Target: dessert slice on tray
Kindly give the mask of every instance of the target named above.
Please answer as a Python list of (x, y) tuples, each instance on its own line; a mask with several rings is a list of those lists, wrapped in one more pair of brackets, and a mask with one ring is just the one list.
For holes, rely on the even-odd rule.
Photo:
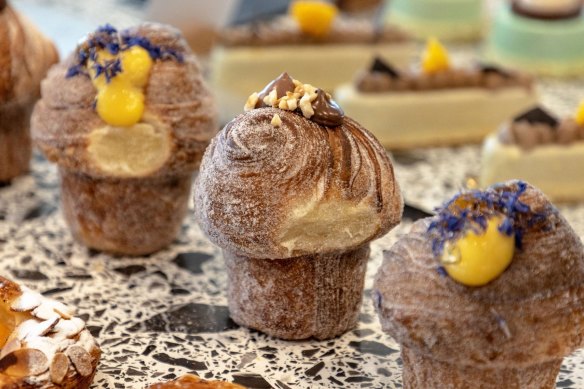
[(352, 17), (339, 13), (334, 5), (319, 1), (292, 1), (288, 12), (266, 18), (264, 13), (258, 12), (257, 19), (249, 17), (244, 22), (230, 26), (222, 32), (219, 44), (214, 50), (211, 57), (211, 82), (221, 107), (221, 119), (224, 124), (240, 112), (241, 102), (246, 100), (250, 91), (259, 90), (264, 86), (265, 77), (275, 77), (286, 70), (300, 79), (308, 79), (328, 92), (347, 80), (360, 68), (366, 65), (367, 60), (377, 52), (401, 64), (407, 63), (415, 53), (413, 44), (405, 34), (392, 27), (378, 25), (367, 19)]
[(40, 294), (0, 276), (0, 388), (29, 388), (50, 389), (57, 388), (82, 389), (89, 388), (94, 376), (101, 353), (100, 348), (88, 330), (83, 320), (74, 316), (74, 310), (62, 303), (46, 298)]
[(450, 145), (479, 142), (504, 119), (534, 104), (537, 96), (532, 78), (527, 75), (510, 70), (479, 63), (470, 67), (459, 67), (451, 64), (448, 52), (436, 39), (429, 39), (420, 68), (400, 69), (376, 58), (368, 70), (359, 73), (353, 84), (346, 84), (336, 89), (335, 96), (346, 112), (372, 131), (384, 146), (391, 149), (404, 149), (418, 147)]
[(584, 174), (582, 167), (584, 160), (584, 102), (573, 117), (558, 118), (541, 107), (534, 107), (503, 124), (498, 132), (490, 135), (484, 142), (480, 178), (480, 183), (484, 186), (508, 179), (524, 179), (536, 185), (548, 196), (557, 201), (574, 201), (584, 199)]

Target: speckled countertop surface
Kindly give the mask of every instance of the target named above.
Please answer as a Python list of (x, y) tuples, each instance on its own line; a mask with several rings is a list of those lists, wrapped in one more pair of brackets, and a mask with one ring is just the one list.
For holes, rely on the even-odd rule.
[[(116, 258), (84, 248), (72, 240), (59, 209), (59, 187), (56, 168), (37, 156), (33, 162), (31, 174), (0, 188), (0, 273), (27, 285), (51, 297), (75, 306), (103, 347), (103, 357), (94, 384), (94, 388), (143, 388), (149, 383), (173, 378), (187, 372), (192, 372), (208, 378), (232, 380), (252, 388), (401, 388), (399, 351), (395, 343), (381, 332), (369, 296), (373, 276), (381, 261), (381, 251), (391, 245), (399, 235), (405, 233), (418, 213), (408, 212), (402, 224), (387, 236), (372, 244), (372, 254), (368, 269), (365, 294), (358, 328), (332, 341), (283, 342), (240, 327), (229, 319), (225, 296), (226, 282), (221, 255), (202, 235), (191, 215), (185, 222), (181, 233), (172, 246), (154, 255), (138, 258)], [(480, 151), (478, 146), (415, 151), (395, 156), (397, 173), (407, 201), (425, 209), (432, 209), (464, 185), (465, 180), (478, 172)], [(129, 25), (141, 19), (140, 10), (130, 3), (112, 9), (113, 1), (104, 1), (98, 6), (72, 0), (49, 1), (21, 0), (15, 4), (40, 23), (48, 11), (55, 17), (46, 18), (42, 28), (48, 33), (60, 34), (59, 45), (63, 52), (71, 50), (78, 37), (105, 20), (102, 15), (109, 15), (120, 25)], [(583, 81), (563, 82), (545, 80), (540, 84), (544, 103), (563, 114), (584, 95)], [(557, 384), (559, 388), (584, 388), (584, 351), (565, 359)], [(559, 207), (580, 235), (584, 237), (584, 206), (575, 205)], [(469, 48), (463, 48), (455, 55), (462, 61), (469, 56)]]

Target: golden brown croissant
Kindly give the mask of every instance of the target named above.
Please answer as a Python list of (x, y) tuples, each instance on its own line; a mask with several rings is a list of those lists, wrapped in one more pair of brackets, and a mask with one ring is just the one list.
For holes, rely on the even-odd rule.
[(176, 380), (152, 385), (149, 389), (246, 389), (242, 386), (222, 381), (210, 381), (204, 380), (194, 375), (189, 374), (179, 378)]
[(238, 323), (285, 339), (301, 339), (313, 336), (322, 339), (336, 336), (355, 326), (360, 305), (370, 241), (388, 232), (401, 219), (402, 201), (391, 163), (385, 151), (371, 134), (352, 119), (343, 117), (342, 110), (323, 92), (283, 74), (259, 94), (253, 94), (247, 104), (249, 111), (231, 121), (212, 142), (205, 154), (195, 189), (196, 214), (201, 227), (211, 240), (223, 249), (229, 277), (229, 305), (232, 318)]
[(0, 4), (0, 182), (7, 181), (25, 172), (28, 168), (31, 152), (31, 144), (29, 130), (30, 115), (34, 104), (40, 96), (40, 83), (50, 66), (59, 60), (54, 45), (47, 39), (25, 18), (12, 9), (13, 8), (3, 0)]
[(5, 278), (0, 277), (0, 388), (18, 389), (23, 388), (54, 389), (60, 388), (77, 389), (89, 388), (95, 374), (101, 352), (96, 342), (85, 326), (85, 322), (74, 316), (71, 308), (59, 302), (47, 298), (25, 287), (20, 286)]
[[(528, 184), (514, 181), (480, 192), (463, 193), (447, 204), (438, 216), (420, 221), (384, 255), (384, 261), (375, 279), (373, 298), (384, 330), (401, 344), (404, 363), (404, 388), (496, 389), (553, 389), (562, 359), (584, 343), (580, 330), (584, 324), (584, 253), (581, 241), (565, 220), (541, 192)], [(436, 252), (460, 225), (461, 220), (479, 210), (487, 216), (494, 210), (512, 215), (510, 224), (503, 223), (498, 227), (501, 234), (513, 227), (516, 245), (510, 264), (498, 277), (482, 286), (465, 286), (447, 274)], [(487, 261), (497, 261), (492, 254)]]

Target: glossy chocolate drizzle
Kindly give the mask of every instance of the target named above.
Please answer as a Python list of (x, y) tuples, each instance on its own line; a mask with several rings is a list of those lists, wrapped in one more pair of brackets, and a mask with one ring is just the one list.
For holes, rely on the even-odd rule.
[[(342, 125), (344, 120), (344, 112), (334, 100), (327, 93), (318, 88), (316, 98), (311, 104), (314, 111), (313, 116), (309, 119), (319, 124), (328, 127), (334, 127)], [(286, 96), (287, 92), (294, 92), (296, 87), (292, 78), (285, 72), (269, 83), (262, 91), (258, 93), (258, 100), (254, 108), (261, 108), (270, 106), (264, 102), (264, 98), (270, 94), (275, 89), (278, 98)], [(294, 111), (300, 111), (299, 108)]]
[(334, 127), (342, 125), (344, 120), (344, 112), (335, 101), (330, 98), (322, 89), (318, 89), (316, 98), (312, 103), (312, 107), (314, 111), (314, 115), (310, 119), (319, 124), (330, 127)]
[(268, 84), (258, 95), (258, 101), (255, 107), (257, 108), (268, 107), (263, 101), (265, 97), (269, 95), (274, 88), (276, 89), (277, 97), (278, 98), (285, 96), (287, 92), (294, 92), (295, 86), (293, 80), (288, 74), (289, 73), (284, 72), (279, 76)]

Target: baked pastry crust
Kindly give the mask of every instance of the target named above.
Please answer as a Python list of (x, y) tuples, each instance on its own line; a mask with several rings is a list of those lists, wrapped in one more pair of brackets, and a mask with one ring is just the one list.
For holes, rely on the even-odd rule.
[(58, 55), (53, 44), (47, 39), (24, 17), (3, 1), (0, 5), (0, 119), (0, 176), (0, 182), (9, 180), (25, 172), (28, 168), (31, 152), (31, 143), (29, 131), (30, 117), (34, 103), (40, 96), (40, 83), (46, 74), (48, 68), (58, 60)]
[(1, 344), (0, 361), (0, 388), (7, 389), (33, 388), (38, 389), (89, 388), (94, 376), (101, 354), (101, 350), (81, 319), (73, 316), (73, 310), (64, 304), (49, 299), (29, 289), (0, 276), (0, 340)]
[[(153, 65), (145, 92), (145, 112), (141, 121), (169, 132), (171, 144), (171, 152), (167, 162), (147, 177), (162, 177), (174, 174), (190, 173), (198, 167), (203, 153), (210, 140), (217, 131), (216, 118), (216, 108), (213, 99), (202, 78), (200, 65), (180, 32), (172, 27), (158, 24), (143, 24), (127, 30), (128, 35), (145, 38), (153, 44), (180, 54), (183, 58), (182, 63), (170, 60), (156, 61)], [(108, 126), (95, 111), (94, 104), (97, 92), (89, 77), (83, 74), (67, 77), (68, 69), (74, 65), (76, 55), (72, 54), (64, 61), (52, 69), (42, 84), (42, 98), (35, 108), (32, 119), (32, 133), (34, 140), (50, 161), (57, 163), (61, 168), (70, 169), (96, 177), (105, 177), (109, 175), (95, 165), (87, 151), (90, 133), (96, 129)]]
[(246, 389), (242, 386), (222, 381), (210, 381), (204, 380), (194, 375), (188, 374), (181, 377), (176, 380), (164, 383), (160, 383), (152, 385), (149, 389)]
[[(485, 286), (473, 288), (458, 283), (438, 270), (440, 264), (432, 250), (432, 238), (427, 231), (432, 218), (421, 220), (414, 224), (410, 232), (384, 253), (384, 261), (375, 279), (373, 296), (383, 329), (401, 344), (404, 361), (404, 388), (411, 388), (498, 388), (537, 389), (553, 387), (563, 358), (584, 344), (579, 330), (584, 324), (584, 310), (581, 302), (584, 295), (584, 251), (580, 239), (560, 214), (540, 191), (529, 185), (519, 199), (536, 215), (546, 215), (545, 224), (525, 225), (522, 236), (522, 249), (516, 249), (510, 265), (500, 276)], [(499, 190), (510, 190), (519, 184), (513, 181), (500, 186)], [(506, 381), (498, 381), (491, 377), (498, 377)]]
[[(337, 127), (324, 127), (298, 113), (274, 108), (259, 108), (238, 116), (213, 140), (204, 157), (205, 168), (200, 171), (195, 192), (196, 214), (202, 229), (214, 243), (228, 251), (256, 258), (289, 258), (317, 253), (335, 252), (355, 249), (386, 233), (399, 222), (403, 205), (399, 187), (395, 179), (393, 168), (384, 150), (370, 133), (350, 118), (344, 118), (344, 124)], [(319, 221), (330, 229), (346, 213), (360, 209), (371, 217), (363, 218), (361, 214), (349, 219), (348, 223), (355, 221), (359, 225), (352, 225), (350, 233), (328, 234), (320, 231), (320, 241), (304, 245), (285, 241), (293, 232), (295, 222), (303, 225), (303, 215), (331, 204), (335, 208), (323, 214)], [(274, 115), (279, 115), (282, 123), (278, 128), (270, 124)], [(362, 235), (354, 235), (362, 231), (368, 231)]]

